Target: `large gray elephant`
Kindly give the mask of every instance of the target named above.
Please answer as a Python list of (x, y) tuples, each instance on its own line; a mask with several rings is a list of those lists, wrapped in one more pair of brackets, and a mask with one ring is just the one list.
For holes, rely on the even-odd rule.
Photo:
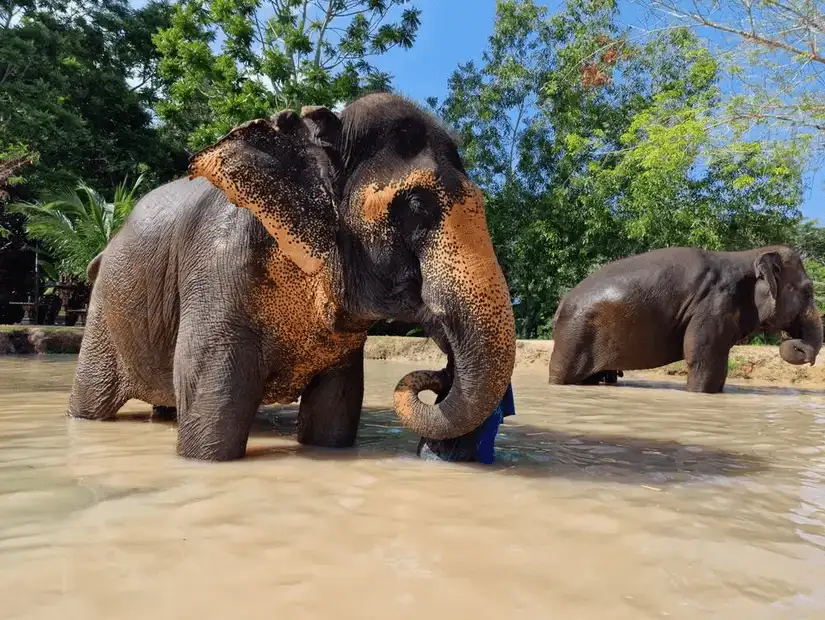
[(554, 346), (550, 363), (550, 384), (587, 383), (590, 377), (606, 370), (648, 369), (685, 359), (688, 371), (687, 387), (689, 391), (721, 392), (727, 378), (729, 350), (740, 340), (760, 329), (788, 331), (792, 338), (782, 343), (779, 350), (782, 359), (792, 364), (814, 363), (823, 342), (823, 324), (813, 298), (813, 286), (797, 253), (788, 246), (773, 246), (741, 252), (713, 252), (692, 248), (672, 248), (656, 250), (609, 263), (574, 287), (563, 299), (554, 319)]
[(130, 397), (178, 410), (178, 454), (196, 459), (227, 460), (243, 457), (253, 416), (260, 404), (300, 401), (297, 439), (305, 444), (345, 447), (354, 443), (363, 397), (363, 349), (369, 325), (384, 318), (415, 321), (443, 334), (454, 370), (448, 395), (435, 406), (420, 401), (420, 391), (444, 388), (444, 372), (415, 371), (399, 381), (393, 403), (402, 423), (420, 435), (439, 440), (464, 435), (479, 426), (501, 400), (510, 379), (515, 359), (515, 332), (510, 296), (488, 234), (482, 193), (468, 178), (453, 140), (434, 118), (406, 100), (390, 94), (372, 94), (354, 101), (338, 116), (320, 106), (248, 122), (191, 158), (190, 177), (160, 186), (141, 200), (119, 233), (89, 268), (94, 285), (68, 413), (79, 418), (111, 419)]

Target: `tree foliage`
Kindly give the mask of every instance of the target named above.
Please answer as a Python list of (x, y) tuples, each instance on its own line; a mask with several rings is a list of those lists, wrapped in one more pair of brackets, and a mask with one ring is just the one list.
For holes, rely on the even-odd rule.
[(814, 290), (816, 302), (821, 312), (825, 314), (825, 228), (819, 226), (818, 222), (811, 220), (807, 220), (800, 223), (793, 236), (794, 243), (801, 253), (806, 271), (814, 283)]
[(649, 28), (654, 30), (675, 25), (689, 26), (708, 36), (729, 74), (737, 82), (730, 90), (727, 106), (728, 120), (740, 131), (780, 127), (783, 133), (801, 131), (816, 138), (815, 144), (821, 149), (825, 144), (825, 104), (822, 95), (822, 85), (825, 78), (825, 8), (821, 3), (808, 0), (731, 0), (696, 0), (692, 2), (681, 2), (677, 0), (633, 0), (649, 10)]
[(173, 151), (153, 125), (149, 106), (155, 102), (160, 87), (154, 69), (157, 55), (151, 43), (151, 33), (168, 19), (169, 7), (154, 2), (138, 10), (131, 9), (126, 0), (85, 0), (69, 3), (46, 0), (6, 0), (0, 4), (0, 153), (20, 144), (39, 154), (40, 164), (29, 172), (26, 190), (34, 196), (72, 185), (81, 177), (97, 188), (111, 189), (126, 176), (148, 171), (158, 180), (168, 178), (176, 165)]
[(616, 3), (609, 0), (571, 0), (564, 11), (554, 15), (531, 0), (498, 0), (496, 26), (480, 65), (463, 64), (451, 78), (449, 95), (444, 102), (430, 101), (461, 135), (468, 166), (487, 194), (491, 232), (517, 304), (517, 328), (521, 337), (549, 336), (552, 317), (561, 295), (596, 268), (609, 260), (659, 247), (686, 245), (717, 249), (740, 249), (786, 240), (796, 224), (802, 188), (801, 173), (805, 150), (800, 142), (751, 142), (712, 131), (720, 95), (718, 63), (700, 40), (687, 29), (669, 29), (643, 42), (634, 42), (618, 24)]
[[(18, 186), (25, 183), (25, 178), (22, 174), (23, 169), (35, 164), (39, 159), (39, 154), (31, 152), (28, 148), (20, 144), (13, 144), (0, 151), (0, 202), (7, 201), (10, 197), (13, 186)], [(0, 225), (0, 234), (3, 230), (2, 225)]]
[[(157, 112), (179, 139), (194, 150), (214, 141), (238, 123), (286, 108), (297, 109), (306, 104), (333, 106), (340, 102), (347, 102), (362, 91), (388, 88), (392, 77), (372, 65), (369, 59), (394, 47), (411, 48), (419, 25), (420, 12), (415, 7), (405, 7), (409, 0), (182, 0), (175, 8), (170, 26), (157, 34), (154, 40), (162, 56), (159, 72), (168, 82), (168, 97), (157, 105)], [(400, 11), (396, 21), (389, 19)]]
[(30, 238), (40, 242), (53, 259), (58, 273), (66, 274), (79, 281), (85, 281), (87, 266), (95, 256), (103, 250), (111, 239), (120, 229), (136, 203), (142, 179), (140, 176), (130, 187), (124, 182), (115, 189), (113, 200), (108, 202), (98, 191), (81, 181), (73, 191), (45, 202), (22, 202), (9, 205), (8, 211), (27, 216), (27, 232)]

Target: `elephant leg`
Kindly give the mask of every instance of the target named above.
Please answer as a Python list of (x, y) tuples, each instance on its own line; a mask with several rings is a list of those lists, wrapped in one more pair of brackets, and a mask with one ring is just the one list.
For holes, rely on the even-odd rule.
[(120, 374), (115, 347), (100, 311), (94, 307), (86, 327), (78, 358), (72, 390), (69, 399), (67, 415), (78, 418), (105, 420), (113, 419), (129, 398)]
[(579, 382), (579, 385), (596, 385), (600, 384), (605, 377), (605, 372), (598, 372), (585, 378)]
[(364, 388), (364, 372), (363, 349), (360, 349), (349, 358), (344, 366), (323, 373), (313, 378), (301, 396), (297, 424), (297, 439), (301, 444), (333, 448), (343, 448), (350, 447), (355, 443), (362, 407)]
[[(237, 323), (216, 326), (215, 321), (190, 320), (181, 324), (175, 355), (174, 376), (178, 418), (177, 453), (182, 457), (202, 460), (223, 461), (243, 458), (253, 420), (262, 400), (266, 382), (264, 361), (260, 346), (260, 336), (237, 327)], [(204, 325), (209, 325), (209, 333), (204, 334)], [(209, 337), (216, 333), (221, 334), (220, 338)]]
[(720, 338), (715, 334), (710, 334), (702, 328), (690, 325), (685, 335), (684, 348), (684, 355), (688, 373), (687, 390), (693, 392), (716, 393), (722, 392), (727, 377), (729, 352), (731, 347), (719, 342)]
[(483, 427), (479, 427), (473, 431), (460, 437), (446, 440), (430, 440), (422, 437), (419, 441), (417, 452), (418, 456), (425, 460), (439, 460), (451, 462), (476, 462), (477, 447)]
[(152, 405), (152, 419), (156, 419), (164, 421), (171, 421), (176, 419), (177, 415), (177, 411), (175, 407), (156, 405)]
[(604, 379), (605, 385), (613, 385), (617, 384), (617, 381), (620, 371), (609, 371), (604, 371)]

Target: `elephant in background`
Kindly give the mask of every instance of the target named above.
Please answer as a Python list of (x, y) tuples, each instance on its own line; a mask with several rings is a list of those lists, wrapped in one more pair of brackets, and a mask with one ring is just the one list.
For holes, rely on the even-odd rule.
[(813, 287), (797, 252), (787, 246), (774, 246), (739, 252), (713, 252), (692, 248), (663, 248), (610, 263), (581, 282), (564, 297), (554, 319), (554, 348), (550, 359), (550, 384), (576, 384), (608, 369), (650, 369), (684, 359), (688, 368), (687, 390), (701, 392), (722, 392), (727, 377), (729, 351), (738, 341), (761, 328), (773, 331), (785, 330), (792, 337), (779, 346), (780, 357), (792, 364), (814, 363), (823, 343), (823, 322), (814, 302)]
[(446, 439), (464, 435), (480, 425), (500, 401), (510, 381), (515, 357), (515, 330), (510, 295), (489, 238), (482, 193), (468, 178), (454, 141), (435, 118), (402, 97), (383, 93), (364, 96), (347, 106), (339, 116), (320, 106), (247, 122), (191, 158), (190, 177), (161, 186), (142, 198), (121, 230), (88, 268), (94, 283), (68, 413), (77, 418), (111, 419), (129, 398), (141, 399), (171, 414), (174, 407), (179, 423), (177, 453), (186, 457), (213, 461), (243, 458), (253, 417), (261, 403), (289, 403), (299, 399), (298, 440), (306, 444), (336, 447), (353, 445), (360, 416), (363, 393), (363, 348), (369, 326), (388, 317), (432, 327), (444, 334), (448, 355), (456, 371), (445, 398), (432, 406), (420, 400), (419, 393), (443, 385), (440, 372), (416, 371), (401, 379), (394, 393), (394, 407), (403, 424), (427, 438)]
[(622, 371), (608, 370), (604, 370), (591, 375), (579, 382), (582, 385), (596, 385), (603, 383), (606, 385), (616, 385), (618, 378), (624, 376)]

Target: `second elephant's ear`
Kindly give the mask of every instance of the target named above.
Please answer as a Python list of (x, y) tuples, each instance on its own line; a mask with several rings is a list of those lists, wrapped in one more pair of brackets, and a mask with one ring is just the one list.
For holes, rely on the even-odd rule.
[(334, 243), (336, 222), (333, 198), (327, 183), (324, 156), (310, 143), (308, 129), (294, 111), (284, 111), (269, 119), (257, 119), (238, 126), (216, 143), (198, 152), (190, 159), (189, 178), (203, 176), (224, 192), (230, 202), (253, 213), (277, 241), (280, 250), (308, 275), (320, 270)]
[(762, 281), (767, 285), (768, 293), (763, 299), (757, 299), (757, 306), (760, 322), (764, 322), (774, 315), (778, 293), (779, 283), (779, 278), (782, 268), (782, 260), (780, 256), (777, 252), (771, 251), (759, 255), (754, 262), (754, 268), (758, 281)]

